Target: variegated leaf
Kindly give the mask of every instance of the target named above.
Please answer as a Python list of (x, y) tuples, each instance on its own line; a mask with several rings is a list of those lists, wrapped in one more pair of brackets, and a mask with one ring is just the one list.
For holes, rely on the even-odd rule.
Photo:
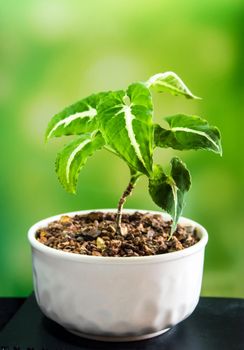
[(155, 146), (162, 147), (171, 147), (178, 150), (201, 149), (209, 150), (217, 153), (222, 154), (222, 150), (220, 138), (220, 133), (218, 129), (214, 126), (210, 126), (206, 120), (197, 116), (179, 114), (165, 118), (171, 128), (168, 130), (162, 129), (159, 125), (155, 125), (154, 138)]
[(150, 91), (148, 89), (143, 83), (136, 83), (129, 86), (126, 92), (122, 90), (110, 93), (100, 104), (98, 110), (100, 126), (107, 145), (113, 149), (114, 149), (117, 154), (126, 161), (129, 166), (142, 173), (149, 174), (152, 170), (153, 133), (152, 114), (152, 103)]
[(155, 165), (154, 170), (153, 176), (149, 180), (149, 191), (152, 198), (155, 203), (164, 210), (169, 213), (172, 217), (173, 222), (172, 227), (171, 234), (173, 233), (176, 227), (179, 218), (182, 212), (184, 204), (184, 197), (186, 192), (190, 189), (191, 181), (190, 174), (185, 165), (179, 158), (175, 157), (171, 160), (171, 171), (170, 175), (166, 175), (160, 165)]
[(103, 138), (100, 132), (96, 133), (84, 134), (65, 146), (63, 150), (58, 154), (56, 162), (56, 170), (59, 179), (64, 188), (69, 192), (74, 193), (76, 192), (76, 187), (78, 176), (82, 167), (84, 166), (89, 156), (90, 156), (97, 150), (103, 147), (105, 143)]
[(200, 98), (196, 96), (192, 94), (192, 93), (182, 80), (173, 72), (166, 72), (164, 73), (159, 73), (150, 77), (146, 84), (150, 88), (151, 88), (157, 92), (169, 92), (174, 95), (183, 95), (188, 98), (194, 99), (198, 99)]
[(84, 133), (91, 132), (97, 129), (97, 107), (100, 100), (107, 93), (100, 93), (98, 94), (94, 94), (84, 99), (77, 102), (66, 108), (61, 112), (55, 115), (50, 121), (47, 128), (46, 133), (46, 139), (53, 137), (57, 137), (65, 135), (78, 135)]

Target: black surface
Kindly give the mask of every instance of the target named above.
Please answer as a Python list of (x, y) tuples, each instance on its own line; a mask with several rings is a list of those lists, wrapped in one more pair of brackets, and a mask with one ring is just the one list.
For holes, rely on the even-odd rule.
[[(77, 349), (84, 350), (109, 349), (124, 350), (128, 349), (145, 350), (226, 350), (244, 350), (244, 299), (208, 298), (201, 298), (197, 308), (190, 317), (163, 335), (148, 340), (126, 343), (107, 343), (88, 340), (74, 336), (55, 323), (46, 318), (39, 309), (33, 296), (30, 296), (9, 322), (5, 326), (0, 334), (0, 350), (73, 350)], [(1, 312), (2, 320), (3, 322), (3, 312)], [(1, 299), (0, 307), (3, 304)]]
[(24, 302), (27, 299), (25, 298), (17, 298), (4, 297), (0, 298), (0, 331), (16, 312)]

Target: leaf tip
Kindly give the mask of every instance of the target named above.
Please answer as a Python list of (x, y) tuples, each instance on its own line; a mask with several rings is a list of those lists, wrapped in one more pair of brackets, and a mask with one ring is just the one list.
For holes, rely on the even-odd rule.
[(50, 138), (51, 138), (51, 134), (49, 130), (49, 128), (47, 128), (47, 129), (44, 136), (44, 143), (47, 143)]
[(62, 186), (66, 191), (67, 192), (70, 194), (75, 195), (77, 194), (77, 191), (75, 187), (71, 186), (67, 183), (64, 183), (59, 177), (59, 180)]
[(202, 100), (202, 98), (198, 96), (192, 95), (192, 99), (198, 100)]
[(202, 100), (202, 98), (193, 94), (188, 88), (188, 92), (189, 93), (185, 94), (185, 96), (187, 99)]
[(221, 146), (220, 144), (219, 153), (220, 157), (223, 157), (223, 151)]

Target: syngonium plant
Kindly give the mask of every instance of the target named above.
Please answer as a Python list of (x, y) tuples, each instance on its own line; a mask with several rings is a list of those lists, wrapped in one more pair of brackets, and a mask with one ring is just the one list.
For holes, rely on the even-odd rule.
[(153, 108), (151, 91), (161, 92), (168, 92), (174, 95), (182, 95), (190, 99), (197, 99), (178, 76), (171, 71), (154, 75), (145, 82), (133, 83), (125, 90), (103, 92), (91, 95), (73, 104), (54, 116), (49, 123), (46, 132), (46, 140), (52, 137), (58, 137), (66, 135), (77, 135), (76, 139), (67, 144), (58, 155), (56, 161), (56, 172), (61, 183), (68, 192), (75, 193), (79, 174), (81, 169), (85, 164), (87, 160), (94, 152), (103, 148), (115, 154), (126, 162), (130, 170), (130, 181), (119, 201), (118, 206), (116, 223), (118, 233), (121, 233), (121, 225), (122, 209), (126, 199), (131, 193), (139, 177), (143, 175), (147, 176), (149, 181), (149, 192), (153, 201), (160, 207), (171, 215), (172, 219), (171, 237), (175, 229), (184, 205), (184, 198), (191, 185), (191, 177), (186, 165), (177, 157), (172, 158), (170, 173), (166, 173), (162, 166), (153, 162), (153, 152), (156, 147), (165, 148), (172, 148), (176, 150), (204, 149), (212, 151), (221, 155), (222, 151), (219, 131), (215, 126), (210, 126), (206, 120), (198, 116), (193, 115), (179, 114), (165, 117), (169, 127), (165, 129), (153, 122)]

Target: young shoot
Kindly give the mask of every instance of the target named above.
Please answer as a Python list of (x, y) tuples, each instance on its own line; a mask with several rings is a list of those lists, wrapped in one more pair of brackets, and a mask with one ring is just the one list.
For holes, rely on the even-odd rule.
[(115, 154), (126, 162), (130, 170), (131, 177), (128, 185), (119, 200), (116, 224), (118, 233), (121, 233), (121, 220), (123, 206), (127, 198), (131, 193), (139, 177), (145, 175), (149, 182), (149, 192), (153, 201), (163, 210), (169, 213), (172, 218), (172, 224), (171, 237), (175, 229), (179, 218), (183, 210), (185, 194), (189, 191), (191, 184), (190, 174), (186, 166), (177, 156), (171, 160), (171, 170), (168, 175), (160, 164), (153, 164), (153, 152), (156, 147), (165, 148), (172, 148), (176, 150), (209, 150), (221, 155), (222, 151), (219, 131), (215, 126), (210, 126), (206, 120), (198, 116), (193, 115), (179, 114), (165, 117), (169, 128), (165, 129), (153, 122), (153, 108), (151, 91), (168, 92), (174, 95), (182, 95), (189, 99), (197, 99), (179, 77), (174, 72), (166, 72), (154, 75), (145, 82), (132, 83), (126, 90), (103, 92), (91, 95), (73, 104), (54, 116), (49, 123), (46, 132), (46, 140), (55, 137), (70, 135), (77, 135), (75, 139), (66, 145), (58, 155), (56, 161), (56, 172), (61, 183), (68, 192), (75, 193), (79, 174), (86, 161), (94, 152), (103, 148)]

